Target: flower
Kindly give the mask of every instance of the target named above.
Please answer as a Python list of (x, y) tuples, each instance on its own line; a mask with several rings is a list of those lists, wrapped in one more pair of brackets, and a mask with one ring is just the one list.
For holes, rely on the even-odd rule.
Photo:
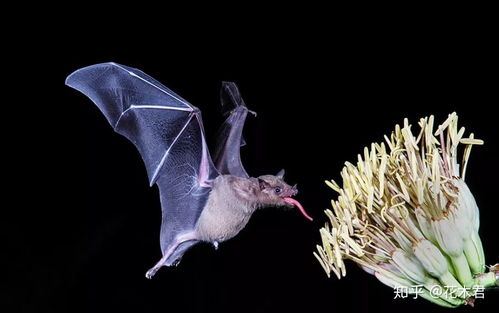
[[(464, 139), (465, 128), (457, 128), (458, 116), (453, 112), (434, 133), (434, 116), (419, 119), (419, 132), (415, 136), (407, 119), (401, 128), (398, 124), (389, 137), (385, 136), (386, 143), (374, 143), (364, 149), (363, 155), (358, 154), (357, 165), (347, 162), (341, 173), (342, 187), (332, 180), (325, 183), (340, 195), (332, 203), (332, 209), (324, 211), (329, 220), (320, 231), (322, 242), (313, 253), (328, 275), (332, 272), (339, 278), (346, 275), (345, 259), (351, 259), (383, 283), (394, 288), (423, 285), (421, 297), (443, 306), (454, 307), (467, 303), (472, 304), (473, 296), (470, 290), (477, 286), (486, 287), (497, 284), (497, 267), (486, 273), (484, 254), (479, 235), (479, 211), (474, 198), (464, 180), (472, 146), (484, 144), (482, 140), (475, 139), (473, 133)], [(466, 290), (459, 294), (446, 293), (434, 294), (432, 290), (445, 287)], [(461, 160), (462, 166), (458, 161), (458, 147), (464, 144), (464, 152)]]

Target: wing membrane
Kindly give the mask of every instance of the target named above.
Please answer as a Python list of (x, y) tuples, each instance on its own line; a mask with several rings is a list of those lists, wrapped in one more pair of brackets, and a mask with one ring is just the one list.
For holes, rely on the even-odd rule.
[(245, 142), (243, 138), (242, 133), (247, 115), (249, 111), (240, 95), (239, 91), (236, 84), (232, 82), (223, 82), (221, 92), (221, 100), (223, 109), (229, 116), (222, 125), (218, 133), (217, 139), (217, 143), (214, 155), (214, 160), (217, 170), (222, 174), (228, 174), (245, 178), (249, 177), (241, 162), (240, 147), (244, 146)]
[[(129, 139), (137, 148), (145, 164), (151, 185), (157, 184), (160, 192), (162, 211), (162, 222), (160, 239), (163, 254), (178, 235), (193, 230), (201, 212), (204, 207), (211, 189), (209, 182), (219, 175), (212, 162), (206, 145), (200, 111), (185, 100), (151, 77), (137, 69), (114, 63), (103, 63), (80, 69), (67, 77), (66, 84), (78, 90), (90, 98), (99, 108), (115, 131)], [(169, 265), (182, 256), (185, 250), (196, 243), (192, 241), (180, 245), (165, 264)]]

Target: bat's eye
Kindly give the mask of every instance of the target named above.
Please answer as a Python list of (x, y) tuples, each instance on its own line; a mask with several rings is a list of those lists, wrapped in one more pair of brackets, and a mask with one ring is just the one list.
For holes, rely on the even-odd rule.
[(274, 190), (276, 194), (282, 193), (280, 192), (282, 191), (280, 187), (276, 187)]

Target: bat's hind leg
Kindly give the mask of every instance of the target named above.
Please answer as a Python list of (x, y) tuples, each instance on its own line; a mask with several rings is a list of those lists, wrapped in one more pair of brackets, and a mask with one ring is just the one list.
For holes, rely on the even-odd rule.
[(164, 265), (167, 260), (175, 251), (180, 244), (187, 241), (193, 240), (197, 240), (198, 238), (197, 234), (194, 230), (193, 232), (186, 233), (177, 237), (175, 241), (166, 252), (163, 256), (157, 263), (155, 266), (148, 270), (146, 274), (146, 278), (151, 279), (160, 268)]

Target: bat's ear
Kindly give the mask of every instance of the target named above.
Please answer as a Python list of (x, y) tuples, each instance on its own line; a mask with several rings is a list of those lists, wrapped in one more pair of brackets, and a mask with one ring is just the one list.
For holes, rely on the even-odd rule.
[(283, 169), (281, 169), (276, 175), (278, 178), (283, 179), (283, 178), (285, 174), (285, 170)]
[(269, 188), (271, 187), (269, 183), (264, 180), (260, 178), (258, 178), (258, 179), (260, 190), (265, 190), (263, 189)]

